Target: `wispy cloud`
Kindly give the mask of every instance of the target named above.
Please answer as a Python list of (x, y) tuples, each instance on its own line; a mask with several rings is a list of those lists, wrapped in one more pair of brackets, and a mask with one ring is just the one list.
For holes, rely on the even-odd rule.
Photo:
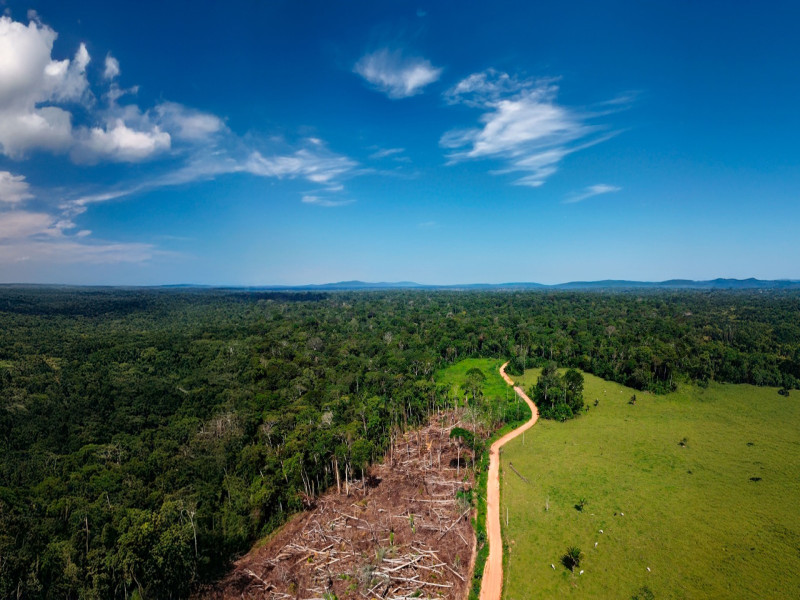
[(387, 149), (380, 149), (371, 154), (369, 158), (374, 159), (380, 159), (397, 155), (401, 154), (406, 150), (403, 148), (391, 148)]
[(513, 183), (537, 188), (557, 171), (560, 163), (567, 155), (605, 140), (614, 135), (603, 127), (588, 123), (595, 115), (570, 108), (557, 103), (558, 86), (555, 79), (521, 79), (491, 69), (467, 77), (445, 93), (445, 100), (452, 104), (464, 104), (484, 111), (479, 120), (481, 127), (447, 131), (441, 138), (440, 145), (450, 150), (448, 157), (452, 163), (475, 159), (498, 159), (505, 162), (505, 167), (491, 171), (495, 174), (517, 173), (521, 175)]
[(265, 156), (259, 152), (253, 152), (243, 166), (243, 170), (255, 175), (280, 178), (304, 178), (314, 183), (325, 184), (331, 183), (356, 167), (357, 163), (345, 156), (339, 155), (326, 150), (319, 144), (314, 144), (321, 147), (315, 150), (309, 149), (301, 149), (289, 155), (281, 155)]
[[(214, 147), (209, 151), (197, 151), (181, 167), (150, 178), (143, 182), (112, 190), (105, 190), (80, 194), (62, 201), (60, 206), (67, 214), (74, 215), (84, 212), (89, 205), (116, 200), (129, 196), (157, 189), (188, 184), (198, 181), (208, 181), (227, 174), (244, 173), (259, 177), (282, 179), (302, 179), (324, 186), (324, 191), (329, 194), (344, 191), (342, 179), (359, 174), (358, 163), (347, 157), (330, 151), (322, 141), (317, 139), (306, 139), (301, 148), (293, 150), (282, 147), (271, 151), (263, 150), (255, 151), (242, 147), (234, 148)], [(240, 146), (238, 139), (228, 140)]]
[(418, 229), (435, 229), (439, 227), (438, 223), (436, 221), (430, 220), (428, 221), (424, 221), (417, 224)]
[(151, 244), (105, 242), (91, 238), (91, 230), (78, 230), (67, 211), (31, 210), (25, 207), (35, 198), (23, 176), (13, 174), (7, 171), (0, 171), (0, 265), (24, 262), (45, 262), (49, 264), (139, 262), (145, 261), (160, 253)]
[(158, 256), (165, 256), (171, 254), (156, 249), (152, 244), (138, 243), (121, 243), (97, 241), (91, 242), (82, 241), (84, 236), (75, 235), (67, 237), (45, 240), (28, 237), (13, 244), (0, 243), (0, 266), (16, 263), (73, 264), (98, 264), (141, 263), (146, 262)]
[(428, 60), (417, 57), (405, 57), (400, 50), (391, 51), (387, 49), (382, 49), (365, 55), (354, 65), (354, 71), (375, 87), (393, 99), (406, 98), (420, 93), (424, 87), (438, 80), (443, 70), (433, 66)]
[(301, 198), (303, 203), (324, 207), (338, 207), (348, 205), (353, 203), (354, 199), (335, 199), (313, 195), (305, 195)]
[(605, 184), (595, 184), (585, 188), (579, 192), (570, 195), (565, 198), (563, 202), (564, 204), (568, 204), (581, 202), (589, 198), (600, 195), (617, 192), (621, 190), (621, 187)]

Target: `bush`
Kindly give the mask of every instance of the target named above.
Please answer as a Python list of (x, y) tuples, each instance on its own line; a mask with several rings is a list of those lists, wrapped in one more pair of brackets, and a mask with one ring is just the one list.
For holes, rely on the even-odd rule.
[(580, 566), (583, 555), (582, 551), (577, 547), (573, 546), (568, 548), (566, 552), (561, 558), (561, 562), (564, 566), (572, 571)]
[(540, 414), (544, 418), (563, 422), (574, 417), (574, 413), (568, 405), (561, 403), (541, 410)]
[(634, 594), (631, 598), (631, 600), (655, 600), (655, 595), (649, 587), (645, 585), (640, 588)]

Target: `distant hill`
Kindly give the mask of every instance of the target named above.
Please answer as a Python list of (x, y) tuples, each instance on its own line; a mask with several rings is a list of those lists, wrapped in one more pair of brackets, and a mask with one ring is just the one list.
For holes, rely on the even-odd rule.
[(608, 280), (589, 282), (572, 282), (548, 286), (557, 289), (601, 289), (648, 288), (671, 289), (725, 289), (729, 290), (742, 289), (800, 289), (800, 280), (761, 280), (753, 278), (743, 279), (718, 278), (713, 280), (701, 281), (676, 279), (659, 282), (645, 282), (621, 280)]
[(288, 286), (277, 285), (248, 287), (244, 288), (250, 290), (335, 291), (377, 290), (400, 289), (443, 290), (583, 290), (666, 289), (744, 290), (751, 289), (800, 289), (800, 280), (761, 280), (753, 278), (742, 279), (718, 278), (713, 280), (703, 281), (676, 279), (659, 282), (650, 282), (622, 280), (578, 281), (549, 285), (532, 282), (514, 282), (494, 284), (480, 283), (449, 285), (421, 284), (407, 281), (399, 282), (365, 282), (356, 280), (331, 283)]
[(409, 281), (393, 282), (367, 282), (356, 280), (317, 284), (293, 285), (240, 286), (189, 284), (170, 284), (151, 286), (134, 286), (0, 283), (0, 288), (50, 288), (67, 289), (71, 288), (104, 290), (121, 289), (206, 290), (255, 291), (285, 291), (294, 292), (315, 291), (319, 292), (332, 291), (370, 291), (399, 289), (416, 290), (484, 291), (510, 290), (578, 290), (686, 289), (707, 290), (800, 290), (800, 280), (774, 280), (717, 278), (712, 280), (702, 281), (682, 279), (675, 279), (657, 282), (622, 280), (576, 281), (549, 285), (532, 282), (482, 283), (440, 285), (434, 284), (421, 284)]

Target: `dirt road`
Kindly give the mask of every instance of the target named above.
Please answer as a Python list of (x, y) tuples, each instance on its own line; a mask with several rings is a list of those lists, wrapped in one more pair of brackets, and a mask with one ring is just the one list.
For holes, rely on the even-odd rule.
[[(538, 411), (535, 405), (519, 386), (514, 386), (515, 393), (531, 407), (532, 415), (530, 420), (523, 425), (505, 435), (493, 443), (490, 449), (490, 460), (487, 487), (487, 531), (489, 543), (489, 553), (482, 577), (480, 600), (501, 600), (503, 582), (502, 543), (500, 515), (499, 460), (499, 450), (505, 443), (521, 434), (535, 424), (538, 418)], [(507, 362), (500, 367), (500, 374), (508, 384), (513, 386), (513, 382), (505, 372)]]

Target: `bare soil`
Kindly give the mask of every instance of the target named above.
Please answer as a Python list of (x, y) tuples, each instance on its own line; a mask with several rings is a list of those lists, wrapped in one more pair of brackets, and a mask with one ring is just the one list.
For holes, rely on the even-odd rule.
[(456, 426), (468, 427), (460, 421), (461, 415), (451, 412), (433, 418), (428, 426), (400, 437), (382, 464), (372, 466), (364, 480), (350, 482), (348, 495), (343, 481), (341, 494), (334, 489), (317, 498), (314, 506), (289, 522), (264, 545), (253, 549), (239, 560), (222, 580), (197, 592), (194, 599), (250, 599), (375, 598), (463, 598), (467, 596), (474, 556), (474, 534), (470, 519), (472, 511), (468, 501), (457, 497), (458, 491), (471, 490), (473, 484), (472, 457), (470, 451), (449, 438), (449, 431)]

